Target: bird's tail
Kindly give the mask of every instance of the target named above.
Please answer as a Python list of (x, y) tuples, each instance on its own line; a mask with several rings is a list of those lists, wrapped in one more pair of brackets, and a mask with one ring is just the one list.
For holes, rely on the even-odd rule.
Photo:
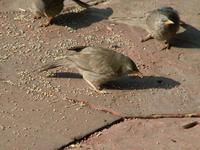
[(74, 47), (68, 48), (68, 50), (72, 51), (79, 52), (86, 48), (86, 47), (90, 47), (88, 46), (76, 46)]
[(66, 56), (65, 58), (58, 59), (43, 66), (36, 70), (36, 72), (41, 72), (46, 71), (50, 69), (56, 68), (62, 66), (73, 65), (73, 63), (70, 58), (70, 56)]
[(87, 8), (90, 6), (90, 5), (86, 3), (79, 0), (72, 0), (82, 7)]

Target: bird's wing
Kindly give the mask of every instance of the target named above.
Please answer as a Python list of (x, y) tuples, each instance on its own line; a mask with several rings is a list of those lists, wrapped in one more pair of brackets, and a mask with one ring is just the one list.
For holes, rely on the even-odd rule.
[(118, 72), (121, 67), (122, 62), (120, 61), (122, 56), (122, 55), (113, 51), (103, 50), (104, 49), (100, 50), (91, 49), (91, 50), (92, 51), (88, 50), (85, 52), (78, 54), (80, 55), (72, 56), (75, 57), (76, 61), (73, 62), (75, 62), (77, 67), (87, 71), (94, 72), (98, 74), (105, 74), (114, 75)]

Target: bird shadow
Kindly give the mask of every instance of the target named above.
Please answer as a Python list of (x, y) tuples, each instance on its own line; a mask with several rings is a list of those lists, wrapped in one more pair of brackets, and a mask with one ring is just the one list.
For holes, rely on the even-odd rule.
[(177, 33), (177, 35), (173, 38), (170, 40), (171, 45), (175, 46), (173, 47), (186, 48), (200, 48), (200, 31), (191, 25), (187, 24), (185, 24), (182, 26), (184, 29), (184, 31), (183, 32)]
[(150, 89), (171, 89), (175, 87), (180, 85), (180, 82), (174, 80), (169, 78), (164, 77), (152, 76), (144, 76), (143, 78), (137, 77), (128, 77), (128, 76), (115, 81), (111, 81), (103, 85), (108, 89), (119, 90), (133, 90)]
[[(164, 77), (152, 76), (144, 76), (143, 78), (135, 77), (131, 77), (127, 76), (118, 80), (107, 82), (107, 83), (102, 85), (102, 87), (106, 89), (117, 90), (131, 90), (150, 89), (171, 89), (175, 87), (180, 85), (180, 83), (179, 82), (169, 78)], [(55, 73), (52, 75), (48, 77), (53, 78), (67, 78), (82, 79), (82, 77), (81, 75), (77, 73), (61, 72), (59, 73)]]
[(108, 17), (112, 15), (113, 11), (111, 8), (107, 8), (103, 9), (91, 7), (91, 8), (84, 9), (83, 11), (75, 13), (76, 12), (71, 12), (64, 14), (62, 14), (54, 18), (53, 23), (60, 26), (67, 26), (72, 28), (73, 29), (77, 29), (89, 26), (93, 23), (101, 21), (108, 18)]

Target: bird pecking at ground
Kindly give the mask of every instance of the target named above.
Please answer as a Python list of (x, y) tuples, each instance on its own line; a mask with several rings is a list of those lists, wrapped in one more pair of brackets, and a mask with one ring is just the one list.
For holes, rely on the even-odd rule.
[(70, 51), (70, 54), (69, 54), (63, 58), (57, 60), (46, 65), (41, 67), (38, 71), (40, 72), (44, 71), (61, 66), (68, 66), (68, 67), (77, 69), (80, 74), (82, 75), (84, 80), (96, 91), (100, 93), (106, 93), (108, 92), (102, 90), (101, 85), (109, 81), (115, 80), (129, 74), (129, 75), (133, 75), (142, 77), (142, 75), (134, 62), (129, 57), (117, 52), (113, 50), (97, 47), (79, 47), (77, 48), (72, 48), (72, 49), (77, 51)]

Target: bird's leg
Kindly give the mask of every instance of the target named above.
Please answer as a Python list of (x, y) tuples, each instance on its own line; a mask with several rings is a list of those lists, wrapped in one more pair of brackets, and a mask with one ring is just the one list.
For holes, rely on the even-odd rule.
[(86, 82), (98, 93), (104, 94), (108, 94), (108, 92), (106, 91), (97, 89), (97, 88), (94, 84), (89, 81), (85, 79)]
[(38, 15), (35, 15), (34, 18), (34, 20), (39, 19), (42, 17)]
[(41, 18), (41, 14), (39, 12), (35, 12), (34, 14), (34, 18), (33, 16), (34, 20), (39, 19)]
[(48, 17), (48, 22), (41, 25), (39, 26), (42, 27), (47, 27), (52, 24), (53, 17)]
[(186, 23), (184, 21), (180, 20), (179, 24), (182, 26), (186, 25)]
[(148, 34), (147, 36), (141, 39), (141, 42), (143, 42), (147, 41), (154, 38), (153, 37), (151, 34)]
[(163, 50), (170, 49), (171, 47), (170, 43), (167, 41), (165, 41), (165, 43), (163, 47), (160, 49)]

